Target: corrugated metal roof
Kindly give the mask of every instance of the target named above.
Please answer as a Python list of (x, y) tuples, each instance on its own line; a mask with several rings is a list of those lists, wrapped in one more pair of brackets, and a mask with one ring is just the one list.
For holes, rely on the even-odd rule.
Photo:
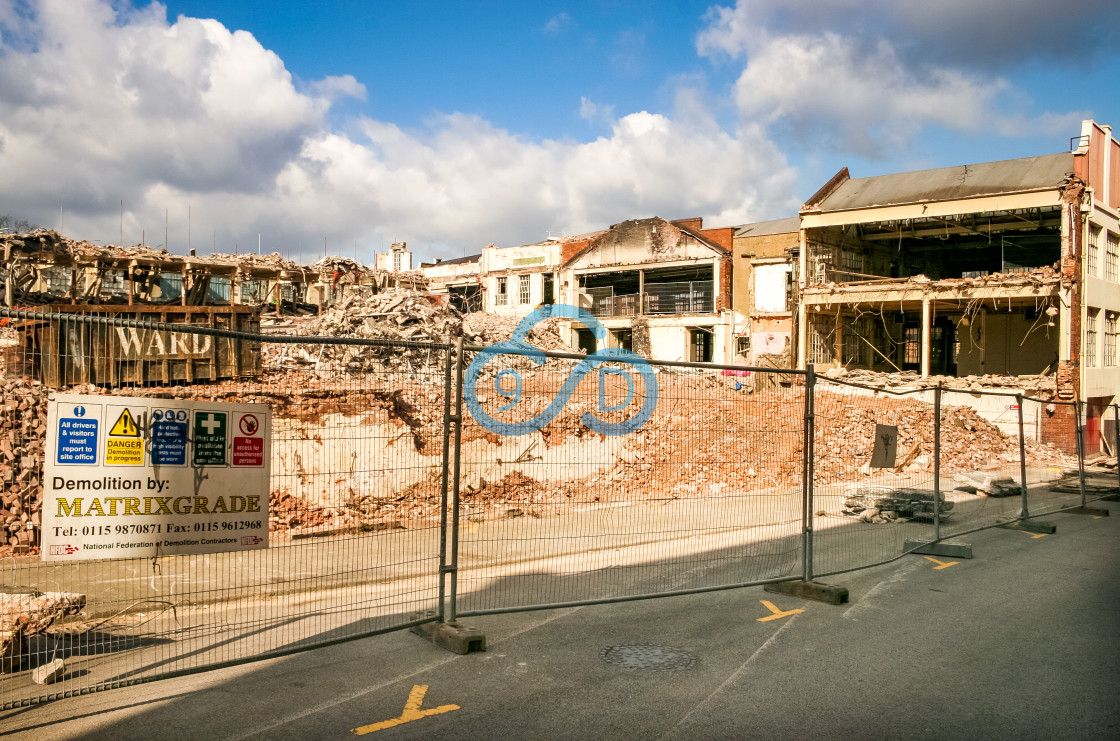
[(794, 216), (781, 219), (746, 224), (738, 227), (735, 233), (735, 238), (746, 237), (753, 237), (798, 232), (800, 228), (800, 216)]
[(1074, 171), (1074, 157), (1071, 152), (1018, 159), (845, 180), (819, 204), (819, 211), (832, 211), (928, 201), (942, 201), (978, 196), (1020, 192), (1059, 187), (1063, 179)]

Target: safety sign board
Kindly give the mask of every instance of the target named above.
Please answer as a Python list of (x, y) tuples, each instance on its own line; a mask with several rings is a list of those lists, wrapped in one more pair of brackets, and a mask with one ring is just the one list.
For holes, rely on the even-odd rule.
[(105, 464), (113, 466), (123, 465), (132, 466), (141, 466), (144, 462), (144, 441), (135, 417), (132, 412), (127, 406), (107, 405), (108, 418), (116, 420), (109, 430), (106, 442)]
[(195, 411), (194, 416), (195, 441), (193, 463), (197, 466), (225, 466), (227, 461), (227, 412), (209, 411)]
[(91, 409), (82, 404), (76, 404), (68, 408), (60, 410), (58, 421), (58, 433), (57, 454), (59, 463), (72, 464), (93, 464), (97, 462), (97, 440), (100, 421), (96, 415), (100, 410), (100, 405)]
[(256, 416), (250, 413), (238, 415), (237, 427), (240, 434), (234, 437), (232, 466), (259, 466), (264, 464), (264, 442), (261, 432), (260, 422)]
[(185, 465), (187, 444), (188, 412), (183, 409), (166, 408), (168, 409), (156, 409), (152, 411), (150, 456), (152, 466), (167, 465), (176, 466)]
[(49, 561), (158, 556), (267, 548), (271, 417), (267, 405), (57, 394), (49, 402), (42, 531), (43, 559)]

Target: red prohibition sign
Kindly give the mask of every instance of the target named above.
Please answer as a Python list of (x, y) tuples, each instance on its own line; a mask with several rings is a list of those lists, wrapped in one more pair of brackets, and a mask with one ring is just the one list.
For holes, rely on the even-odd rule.
[(251, 436), (255, 434), (259, 427), (259, 423), (256, 417), (251, 414), (244, 414), (239, 421), (239, 427), (243, 434)]

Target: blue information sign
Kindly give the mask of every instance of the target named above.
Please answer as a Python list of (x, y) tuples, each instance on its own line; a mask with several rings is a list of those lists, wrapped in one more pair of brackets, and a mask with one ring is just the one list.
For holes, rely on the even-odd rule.
[(171, 465), (175, 466), (186, 465), (187, 434), (187, 420), (188, 414), (186, 410), (161, 410), (157, 409), (152, 412), (151, 444), (150, 448), (152, 465)]
[(98, 419), (75, 417), (67, 418), (62, 416), (59, 420), (59, 428), (57, 454), (57, 464), (96, 464), (97, 456)]

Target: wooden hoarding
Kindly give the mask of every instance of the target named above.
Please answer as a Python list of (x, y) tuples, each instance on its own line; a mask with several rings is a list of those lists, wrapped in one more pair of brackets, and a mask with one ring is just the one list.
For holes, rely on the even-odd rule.
[[(261, 370), (260, 343), (198, 334), (79, 322), (30, 320), (19, 322), (22, 350), (31, 360), (31, 374), (47, 385), (56, 388), (81, 383), (90, 383), (101, 386), (191, 384), (260, 377)], [(259, 308), (243, 306), (167, 306), (52, 305), (41, 307), (42, 311), (187, 325), (259, 333)]]

